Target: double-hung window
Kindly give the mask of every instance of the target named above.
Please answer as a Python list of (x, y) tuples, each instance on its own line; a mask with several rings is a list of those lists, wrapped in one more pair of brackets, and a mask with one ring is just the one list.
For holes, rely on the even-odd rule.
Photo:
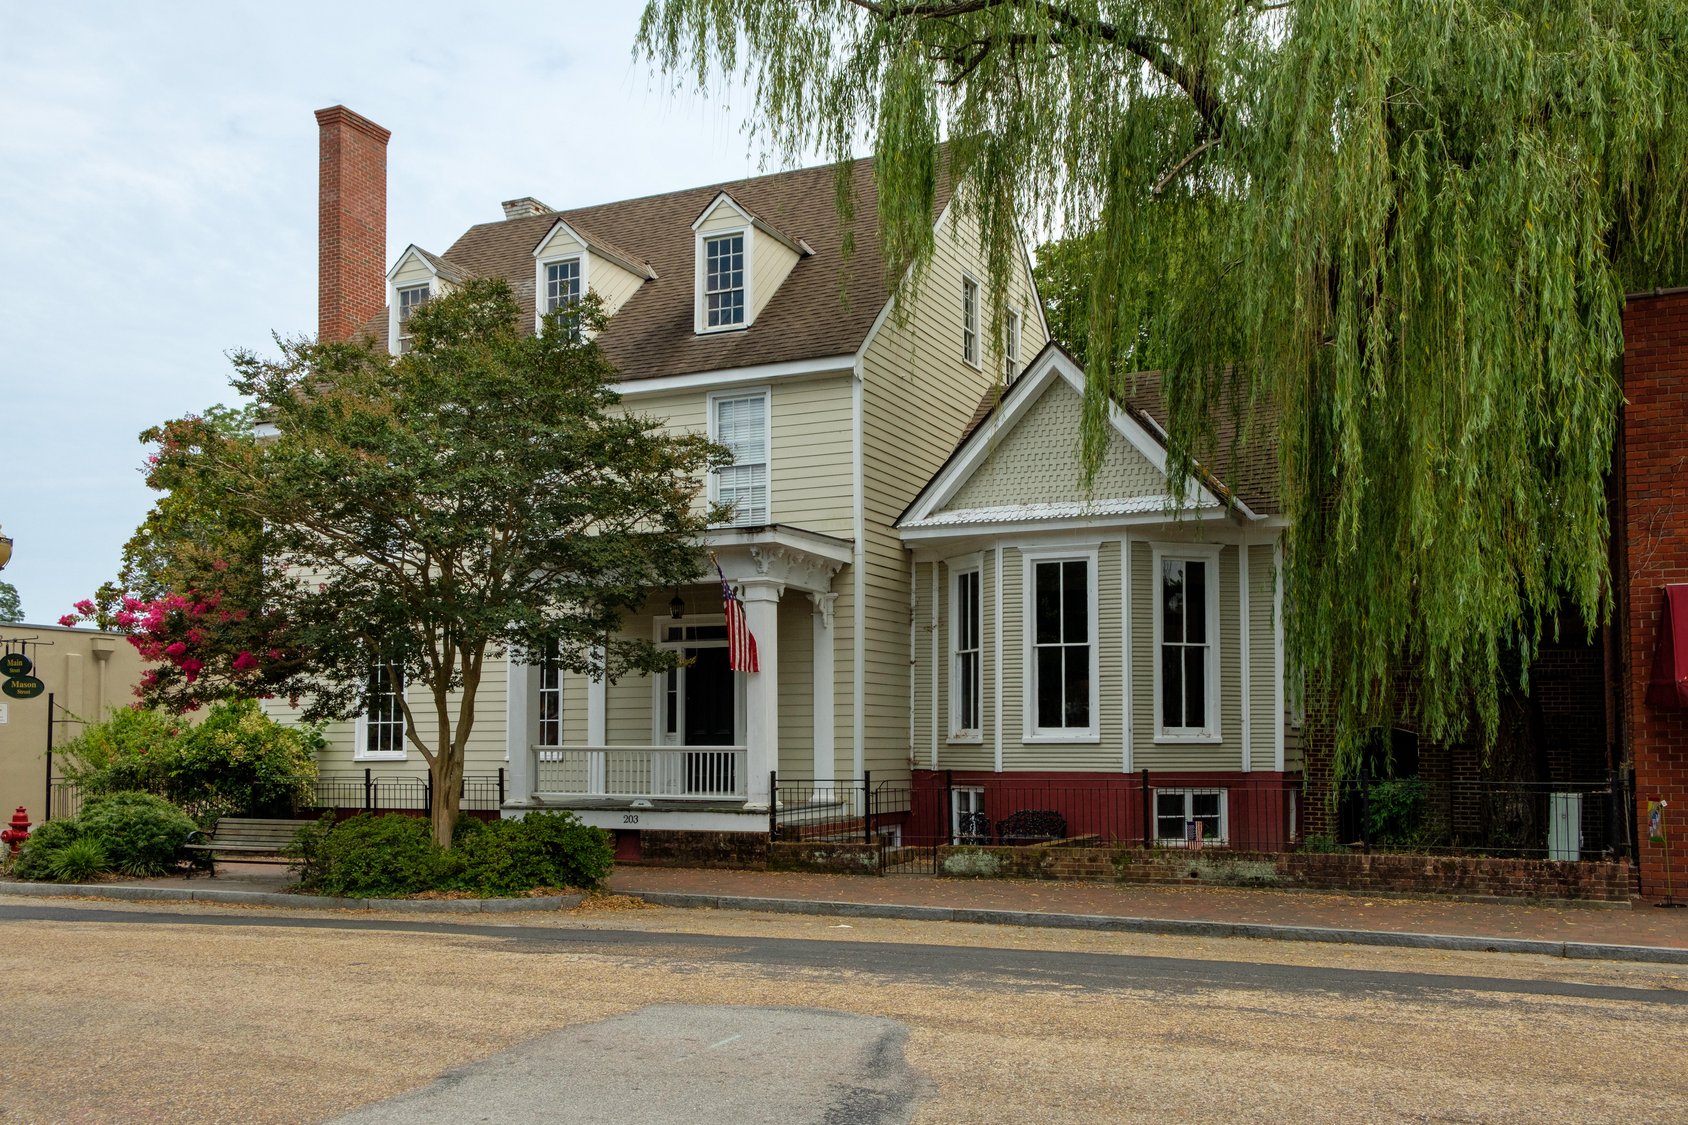
[(1077, 558), (1029, 558), (1029, 685), (1030, 737), (1093, 739), (1096, 735), (1097, 678), (1096, 647), (1095, 555)]
[(547, 643), (539, 668), (538, 691), (538, 743), (544, 746), (559, 746), (562, 740), (562, 680), (560, 663), (558, 657), (558, 643), (554, 640)]
[(359, 724), (357, 756), (369, 759), (402, 758), (406, 755), (405, 740), (405, 720), (401, 699), (404, 685), (402, 670), (378, 661), (371, 665), (366, 683), (365, 708)]
[(962, 331), (963, 357), (966, 362), (975, 366), (980, 366), (979, 329), (979, 286), (972, 278), (963, 276), (962, 285)]
[(735, 328), (745, 323), (747, 309), (746, 305), (745, 236), (740, 232), (718, 237), (708, 237), (703, 240), (704, 256), (704, 324), (707, 329)]
[(427, 302), (430, 293), (428, 284), (401, 287), (397, 290), (399, 335), (398, 340), (398, 354), (407, 354), (411, 348), (411, 337), (406, 328), (407, 323), (413, 312)]
[(978, 738), (981, 732), (981, 571), (976, 568), (954, 572), (952, 583), (951, 630), (952, 653), (950, 676), (951, 738)]
[(714, 501), (732, 508), (728, 523), (738, 526), (759, 526), (769, 522), (769, 396), (767, 390), (744, 394), (723, 394), (711, 398), (710, 438), (732, 451), (733, 463), (718, 470), (714, 477)]
[(1168, 739), (1212, 739), (1218, 730), (1217, 671), (1217, 554), (1187, 555), (1157, 555), (1157, 736)]
[(1005, 385), (1012, 382), (1019, 374), (1020, 364), (1021, 322), (1020, 315), (1017, 311), (1008, 311), (1005, 315), (1004, 364), (1004, 379)]

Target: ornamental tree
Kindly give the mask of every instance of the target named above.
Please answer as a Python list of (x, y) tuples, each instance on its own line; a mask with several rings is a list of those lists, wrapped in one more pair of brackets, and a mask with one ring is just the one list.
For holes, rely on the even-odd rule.
[[(406, 740), (429, 762), (435, 839), (449, 847), (485, 663), (507, 651), (526, 663), (549, 655), (561, 668), (608, 678), (666, 668), (675, 658), (648, 641), (615, 635), (620, 616), (642, 604), (649, 589), (689, 581), (699, 570), (696, 542), (706, 514), (696, 502), (700, 481), (723, 452), (700, 436), (667, 434), (660, 421), (620, 410), (612, 370), (588, 331), (602, 323), (594, 302), (529, 333), (504, 281), (475, 280), (417, 310), (408, 323), (413, 349), (396, 359), (372, 343), (283, 343), (279, 360), (237, 353), (232, 383), (269, 427), (264, 437), (219, 415), (179, 419), (151, 432), (160, 445), (148, 479), (171, 489), (131, 545), (128, 592), (85, 607), (123, 629), (156, 664), (142, 698), (180, 709), (229, 693), (278, 695), (295, 701), (308, 721), (347, 719), (361, 712), (374, 671), (399, 684)], [(207, 529), (234, 531), (227, 543), (201, 539)]]
[(1317, 680), (1338, 728), (1338, 771), (1352, 768), (1364, 730), (1389, 720), (1399, 682), (1414, 687), (1425, 735), (1444, 742), (1476, 728), (1492, 737), (1508, 667), (1523, 667), (1566, 605), (1591, 630), (1609, 610), (1604, 486), (1621, 395), (1614, 374), (1624, 292), (1688, 281), (1688, 0), (961, 0), (650, 0), (638, 47), (679, 85), (750, 87), (756, 126), (785, 159), (817, 148), (843, 160), (864, 131), (873, 135), (879, 231), (893, 283), (918, 287), (935, 243), (930, 214), (940, 170), (954, 180), (959, 211), (980, 223), (998, 303), (1024, 221), (1086, 240), (1088, 386), (1082, 445), (1091, 466), (1103, 450), (1108, 395), (1129, 392), (1133, 368), (1164, 367), (1177, 489), (1228, 410), (1243, 440), (1273, 439), (1282, 468), (1289, 654)]

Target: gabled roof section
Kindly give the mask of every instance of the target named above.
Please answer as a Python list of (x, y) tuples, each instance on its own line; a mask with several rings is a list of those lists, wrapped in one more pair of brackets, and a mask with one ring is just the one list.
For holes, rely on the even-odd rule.
[(611, 262), (637, 276), (654, 281), (658, 275), (648, 262), (638, 259), (607, 241), (589, 234), (562, 218), (557, 218), (535, 245), (532, 254), (536, 259), (560, 228), (565, 231), (577, 242), (585, 246), (591, 253)]
[(724, 203), (743, 216), (754, 229), (774, 239), (801, 257), (808, 257), (814, 255), (814, 250), (800, 238), (792, 238), (765, 221), (731, 196), (729, 192), (723, 190), (717, 194), (692, 223), (694, 233)]
[[(535, 320), (534, 248), (560, 217), (574, 230), (651, 267), (657, 279), (644, 282), (611, 319), (597, 341), (626, 381), (856, 354), (891, 296), (876, 233), (877, 198), (871, 160), (863, 159), (848, 168), (858, 203), (850, 225), (840, 220), (835, 203), (837, 165), (827, 165), (611, 203), (497, 221), (470, 227), (443, 257), (472, 276), (505, 278), (528, 324)], [(695, 331), (694, 257), (696, 217), (723, 192), (776, 231), (797, 233), (814, 254), (800, 259), (746, 331), (698, 335)], [(934, 223), (950, 199), (952, 187), (946, 171), (940, 178), (933, 211)], [(362, 330), (379, 341), (386, 341), (389, 317), (383, 311)], [(848, 235), (856, 248), (847, 263), (841, 250)]]
[[(399, 257), (387, 275), (389, 281), (402, 269), (407, 261), (413, 259), (421, 262), (428, 271), (443, 280), (453, 283), (461, 283), (473, 275), (462, 266), (453, 262), (448, 258), (433, 254), (411, 243)], [(385, 320), (384, 312), (381, 319)]]
[[(1075, 481), (1078, 467), (1072, 431), (1076, 426), (1076, 405), (1084, 393), (1084, 372), (1070, 354), (1051, 342), (1004, 393), (987, 394), (965, 436), (944, 465), (898, 519), (898, 528), (929, 529), (1047, 520), (1148, 515), (1172, 511), (1167, 480), (1167, 446), (1157, 372), (1139, 373), (1132, 398), (1147, 402), (1113, 402), (1109, 417), (1120, 444), (1110, 449), (1105, 467), (1108, 481), (1093, 498), (1043, 495), (1016, 497), (1016, 469), (995, 467), (992, 457), (1014, 440), (1017, 456), (1061, 473), (1070, 462)], [(1224, 483), (1199, 460), (1183, 511), (1234, 509), (1245, 518), (1260, 518), (1276, 511), (1276, 482), (1261, 479), (1260, 464), (1238, 460), (1247, 489)], [(1007, 480), (1006, 496), (1001, 483), (992, 484), (993, 475)], [(1027, 434), (1017, 439), (1016, 430), (1024, 424)], [(1269, 456), (1263, 462), (1275, 470), (1275, 459)]]

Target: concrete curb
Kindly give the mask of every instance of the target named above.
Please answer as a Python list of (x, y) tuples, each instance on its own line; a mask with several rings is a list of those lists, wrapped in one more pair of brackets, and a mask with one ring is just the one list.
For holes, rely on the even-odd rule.
[(168, 901), (213, 904), (344, 910), (383, 913), (505, 913), (535, 911), (556, 911), (578, 905), (584, 895), (560, 895), (525, 898), (484, 899), (360, 899), (255, 891), (129, 886), (73, 885), (17, 882), (0, 884), (0, 896), (100, 898), (124, 901)]
[(618, 892), (661, 906), (928, 921), (941, 921), (1198, 937), (1243, 937), (1270, 940), (1349, 944), (1453, 951), (1522, 953), (1583, 960), (1614, 960), (1688, 965), (1688, 949), (1550, 940), (1366, 930), (1260, 923), (1210, 921), (1016, 911), (1012, 910), (726, 896), (624, 889)]

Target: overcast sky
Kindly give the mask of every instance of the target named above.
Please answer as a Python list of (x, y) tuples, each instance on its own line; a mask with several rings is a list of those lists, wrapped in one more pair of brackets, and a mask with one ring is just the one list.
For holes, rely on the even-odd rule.
[(117, 571), (120, 548), (149, 507), (137, 434), (150, 424), (229, 399), (227, 350), (269, 347), (270, 334), (315, 333), (316, 307), (317, 108), (342, 103), (394, 131), (389, 146), (389, 264), (409, 242), (440, 252), (471, 224), (500, 218), (500, 200), (531, 194), (559, 209), (703, 184), (763, 170), (740, 127), (741, 107), (672, 94), (630, 55), (640, 4), (624, 0), (384, 5), (224, 3), (0, 4), (0, 507), (0, 526), (17, 544), (4, 578), (19, 588), (27, 621), (50, 624)]

